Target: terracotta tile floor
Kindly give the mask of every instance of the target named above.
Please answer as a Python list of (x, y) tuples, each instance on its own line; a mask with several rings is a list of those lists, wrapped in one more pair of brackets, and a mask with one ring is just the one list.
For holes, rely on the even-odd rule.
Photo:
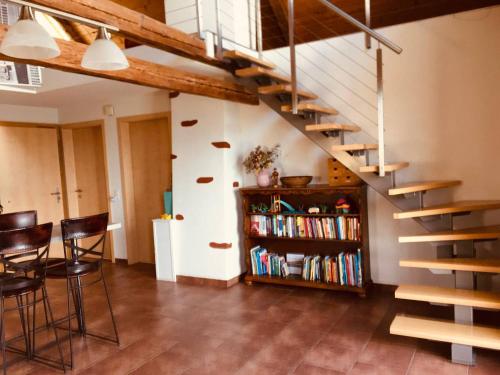
[[(449, 360), (450, 345), (388, 335), (388, 328), (395, 313), (402, 312), (447, 318), (452, 317), (450, 308), (394, 300), (390, 291), (380, 289), (372, 290), (368, 298), (362, 299), (350, 294), (257, 285), (249, 287), (241, 284), (227, 290), (159, 282), (154, 279), (154, 268), (145, 265), (127, 266), (107, 265), (106, 272), (119, 329), (121, 342), (120, 347), (90, 338), (84, 339), (79, 337), (75, 340), (76, 366), (74, 372), (84, 374), (242, 374), (296, 374), (319, 375), (344, 374), (379, 374), (384, 375), (413, 374), (452, 375), (471, 374), (500, 374), (500, 352), (477, 350), (477, 365), (473, 367), (452, 364)], [(111, 334), (111, 327), (101, 285), (91, 287), (86, 291), (85, 300), (89, 329)], [(9, 355), (9, 374), (41, 374), (62, 373), (33, 362), (27, 363), (21, 356)], [(59, 317), (65, 310), (65, 285), (63, 281), (49, 280), (48, 288), (53, 308)], [(8, 336), (19, 332), (18, 315), (14, 312), (7, 317)], [(479, 319), (499, 322), (497, 313), (479, 312)], [(54, 358), (55, 350), (50, 347), (41, 353)], [(48, 339), (43, 332), (38, 342), (41, 346)], [(40, 322), (43, 317), (40, 309)]]

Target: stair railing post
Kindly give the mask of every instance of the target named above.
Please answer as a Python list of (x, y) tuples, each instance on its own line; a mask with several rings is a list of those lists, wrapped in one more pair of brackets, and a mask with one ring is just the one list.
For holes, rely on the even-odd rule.
[(223, 56), (222, 35), (222, 29), (220, 11), (220, 5), (219, 0), (215, 0), (215, 10), (217, 34), (217, 44), (216, 55), (217, 59), (222, 60)]
[[(367, 27), (371, 28), (371, 0), (365, 0), (365, 23)], [(371, 38), (369, 34), (365, 32), (365, 45), (366, 49), (370, 49), (371, 47)]]
[(202, 31), (203, 26), (202, 17), (202, 0), (196, 0), (196, 18), (197, 24), (198, 34), (200, 38), (203, 38)]
[(252, 49), (257, 49), (257, 44), (256, 37), (254, 41), (254, 38), (253, 30), (252, 11), (252, 0), (247, 0), (248, 21), (249, 42), (249, 48)]
[(384, 130), (384, 106), (383, 83), (383, 67), (382, 50), (379, 43), (376, 53), (377, 75), (377, 104), (378, 126), (378, 153), (379, 175), (381, 177), (385, 176), (385, 153)]
[(296, 56), (295, 52), (294, 31), (294, 0), (288, 0), (288, 17), (289, 39), (290, 56), (291, 68), (292, 102), (292, 113), (297, 115), (298, 111), (297, 81), (296, 72)]
[(262, 30), (261, 9), (261, 5), (260, 0), (255, 0), (255, 15), (256, 21), (255, 25), (256, 29), (256, 45), (259, 56), (259, 60), (263, 58), (263, 49)]

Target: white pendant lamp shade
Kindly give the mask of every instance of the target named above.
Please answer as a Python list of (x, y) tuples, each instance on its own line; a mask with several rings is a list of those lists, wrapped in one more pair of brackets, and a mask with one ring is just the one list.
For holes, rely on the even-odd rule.
[(125, 69), (129, 67), (128, 61), (122, 50), (110, 39), (109, 35), (105, 29), (101, 28), (98, 33), (96, 40), (88, 47), (84, 55), (81, 63), (82, 67), (93, 70), (113, 71)]
[(0, 46), (0, 53), (16, 58), (42, 60), (54, 58), (60, 55), (60, 50), (56, 42), (42, 26), (34, 20), (31, 10), (27, 7), (23, 7), (19, 21), (10, 27)]

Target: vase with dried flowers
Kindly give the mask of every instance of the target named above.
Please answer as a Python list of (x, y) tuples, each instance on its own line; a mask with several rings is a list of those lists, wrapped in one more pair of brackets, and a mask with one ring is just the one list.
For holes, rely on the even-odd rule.
[(263, 187), (268, 187), (271, 182), (269, 173), (269, 169), (278, 158), (279, 154), (280, 145), (276, 145), (270, 149), (265, 148), (259, 145), (253, 150), (250, 153), (243, 162), (245, 168), (247, 173), (255, 173), (257, 177), (257, 182), (258, 186)]

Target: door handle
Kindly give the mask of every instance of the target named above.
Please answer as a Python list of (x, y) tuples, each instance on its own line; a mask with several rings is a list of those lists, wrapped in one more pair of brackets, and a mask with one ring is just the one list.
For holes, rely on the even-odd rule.
[(77, 193), (77, 198), (80, 199), (82, 198), (82, 194), (83, 190), (79, 188), (78, 188), (73, 192)]
[(57, 202), (58, 204), (61, 200), (61, 192), (59, 192), (58, 190), (55, 192), (50, 193), (51, 196), (56, 196)]

